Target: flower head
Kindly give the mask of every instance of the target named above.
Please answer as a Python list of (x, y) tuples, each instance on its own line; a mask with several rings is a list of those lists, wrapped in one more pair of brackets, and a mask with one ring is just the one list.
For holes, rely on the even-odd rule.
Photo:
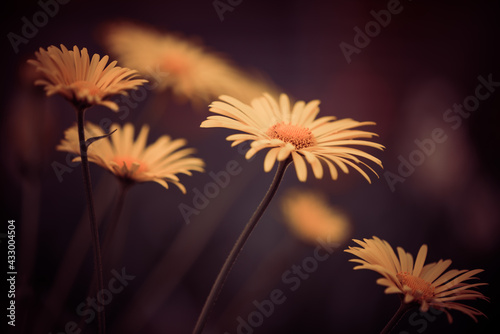
[(136, 89), (147, 80), (137, 78), (138, 74), (135, 70), (116, 66), (116, 60), (107, 65), (109, 57), (105, 56), (101, 59), (98, 54), (94, 54), (91, 61), (86, 47), (81, 50), (75, 45), (71, 52), (62, 44), (60, 49), (52, 45), (45, 50), (41, 48), (35, 53), (37, 60), (31, 59), (27, 61), (36, 67), (42, 74), (44, 78), (34, 82), (38, 85), (43, 85), (48, 96), (58, 93), (74, 104), (86, 107), (94, 105), (103, 105), (114, 111), (119, 111), (116, 103), (108, 100), (112, 96), (118, 94), (127, 95), (127, 90)]
[(134, 68), (157, 82), (159, 90), (171, 89), (177, 97), (190, 100), (195, 104), (201, 104), (205, 105), (221, 94), (231, 94), (248, 101), (261, 94), (262, 91), (269, 90), (270, 86), (264, 80), (255, 78), (239, 69), (222, 56), (208, 50), (197, 41), (189, 40), (177, 34), (158, 31), (150, 27), (123, 22), (108, 25), (103, 31), (103, 42), (106, 48), (127, 66)]
[(392, 247), (384, 240), (374, 237), (373, 239), (353, 240), (362, 247), (350, 247), (346, 251), (360, 258), (349, 260), (360, 264), (353, 269), (369, 269), (377, 272), (384, 277), (379, 279), (377, 283), (386, 287), (385, 294), (398, 293), (404, 295), (404, 303), (415, 302), (420, 304), (420, 310), (426, 312), (431, 307), (446, 312), (449, 323), (453, 321), (448, 309), (453, 309), (463, 312), (477, 321), (476, 316), (485, 314), (474, 308), (456, 301), (462, 300), (481, 299), (488, 300), (483, 294), (472, 289), (478, 286), (485, 285), (487, 283), (478, 283), (472, 284), (464, 282), (478, 278), (474, 276), (483, 271), (482, 269), (468, 270), (459, 270), (453, 269), (445, 272), (452, 260), (442, 260), (424, 265), (427, 253), (427, 245), (422, 245), (414, 263), (412, 255), (404, 251), (401, 247), (397, 248), (399, 259)]
[[(128, 123), (121, 128), (118, 124), (112, 124), (111, 129), (118, 129), (110, 136), (99, 140), (89, 146), (88, 151), (88, 159), (109, 171), (125, 182), (141, 182), (154, 181), (168, 189), (168, 182), (175, 184), (185, 194), (186, 190), (175, 174), (183, 174), (192, 175), (191, 171), (203, 172), (204, 163), (201, 159), (190, 156), (195, 150), (187, 148), (181, 149), (187, 142), (183, 139), (173, 140), (165, 135), (161, 137), (153, 144), (146, 146), (149, 128), (146, 124), (142, 127), (136, 140), (134, 142), (134, 128), (132, 124)], [(65, 137), (57, 147), (58, 150), (70, 152), (79, 155), (80, 153), (77, 129), (76, 125), (65, 131)], [(87, 122), (85, 128), (87, 138), (105, 135), (103, 131), (98, 125)], [(76, 157), (73, 161), (80, 161), (81, 157)]]
[(246, 141), (252, 141), (250, 150), (246, 153), (247, 160), (262, 149), (269, 148), (264, 163), (264, 168), (266, 172), (270, 171), (277, 160), (282, 161), (292, 156), (299, 181), (307, 180), (307, 171), (306, 162), (310, 164), (315, 177), (319, 179), (323, 177), (323, 162), (327, 166), (333, 179), (337, 179), (338, 175), (337, 166), (345, 173), (349, 172), (348, 166), (354, 168), (370, 182), (370, 178), (359, 166), (360, 164), (375, 172), (357, 157), (362, 157), (382, 166), (380, 160), (365, 152), (348, 146), (366, 146), (380, 149), (384, 148), (381, 144), (359, 139), (374, 137), (375, 133), (351, 129), (362, 126), (376, 124), (372, 122), (358, 122), (351, 119), (336, 120), (333, 116), (315, 118), (319, 112), (319, 101), (315, 100), (310, 102), (298, 101), (291, 107), (288, 95), (280, 94), (279, 103), (267, 93), (262, 97), (252, 100), (251, 105), (247, 105), (232, 97), (223, 95), (220, 100), (212, 103), (210, 111), (220, 115), (210, 116), (202, 123), (200, 127), (219, 127), (237, 130), (245, 133), (229, 135), (227, 141), (233, 141), (232, 147)]
[(347, 240), (351, 232), (351, 227), (347, 215), (335, 207), (330, 206), (326, 198), (319, 192), (299, 190), (294, 189), (288, 192), (282, 200), (282, 211), (287, 225), (298, 238), (309, 243), (316, 244), (326, 242), (332, 244), (340, 244)]

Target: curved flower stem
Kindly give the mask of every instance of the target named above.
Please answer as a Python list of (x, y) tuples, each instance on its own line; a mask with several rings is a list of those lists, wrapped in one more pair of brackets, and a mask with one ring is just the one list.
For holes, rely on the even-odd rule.
[(284, 175), (285, 170), (292, 160), (289, 158), (280, 162), (273, 180), (266, 194), (256, 210), (240, 235), (223, 265), (212, 287), (203, 307), (192, 334), (199, 334), (202, 332), (208, 318), (210, 312), (215, 303), (218, 296), (227, 277), (239, 254), (248, 238), (275, 194)]
[(389, 334), (392, 330), (398, 323), (407, 311), (409, 311), (415, 305), (412, 303), (406, 303), (402, 300), (399, 308), (384, 328), (380, 333), (381, 334)]
[[(89, 216), (93, 249), (95, 274), (97, 277), (97, 285), (98, 291), (102, 291), (104, 286), (103, 281), (103, 269), (99, 235), (94, 206), (92, 194), (92, 189), (87, 151), (87, 144), (85, 139), (84, 124), (84, 115), (87, 108), (80, 106), (76, 106), (77, 111), (78, 131), (80, 146), (80, 152), (82, 164), (82, 169), (85, 192)], [(104, 305), (101, 305), (101, 311), (97, 312), (98, 326), (98, 334), (105, 334), (105, 310)]]

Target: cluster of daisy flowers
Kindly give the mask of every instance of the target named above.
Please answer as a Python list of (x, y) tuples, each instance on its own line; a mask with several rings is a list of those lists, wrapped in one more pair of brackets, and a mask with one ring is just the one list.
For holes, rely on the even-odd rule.
[[(294, 102), (285, 94), (276, 95), (265, 83), (249, 79), (246, 75), (223, 58), (195, 43), (186, 41), (178, 36), (159, 32), (150, 28), (128, 24), (117, 24), (107, 26), (104, 41), (111, 53), (116, 55), (119, 61), (130, 68), (117, 66), (117, 61), (108, 62), (110, 57), (94, 54), (91, 59), (86, 48), (50, 46), (35, 53), (36, 59), (30, 60), (42, 77), (34, 83), (43, 86), (47, 95), (60, 94), (75, 107), (79, 116), (77, 124), (66, 130), (57, 150), (73, 153), (76, 161), (88, 160), (113, 174), (121, 182), (126, 185), (151, 181), (169, 189), (169, 184), (174, 184), (183, 193), (187, 192), (178, 175), (204, 171), (205, 164), (202, 159), (194, 156), (195, 150), (187, 147), (186, 139), (173, 139), (167, 135), (160, 136), (156, 141), (148, 145), (150, 125), (142, 125), (136, 138), (134, 124), (113, 124), (110, 128), (113, 132), (107, 133), (100, 127), (83, 119), (84, 111), (98, 104), (117, 112), (119, 106), (110, 99), (117, 94), (125, 95), (151, 79), (152, 69), (160, 69), (168, 74), (160, 86), (196, 103), (218, 98), (210, 104), (209, 111), (214, 113), (201, 123), (201, 128), (224, 128), (237, 131), (227, 137), (233, 147), (249, 141), (251, 147), (246, 153), (247, 160), (264, 150), (263, 170), (269, 173), (278, 162), (276, 190), (287, 166), (293, 164), (298, 181), (307, 182), (309, 169), (317, 180), (328, 174), (335, 181), (341, 172), (346, 174), (354, 170), (371, 183), (372, 175), (378, 176), (372, 165), (383, 167), (381, 161), (366, 149), (384, 150), (384, 146), (371, 140), (378, 134), (360, 129), (376, 123), (349, 119), (337, 119), (333, 116), (320, 116), (319, 100)], [(486, 283), (469, 283), (481, 270), (447, 270), (451, 263), (448, 259), (424, 265), (428, 247), (423, 244), (414, 262), (412, 255), (397, 247), (397, 255), (387, 242), (374, 237), (363, 241), (353, 240), (361, 247), (350, 247), (346, 251), (357, 257), (351, 260), (359, 264), (353, 269), (371, 269), (383, 276), (376, 282), (386, 287), (385, 292), (401, 294), (403, 305), (418, 305), (424, 313), (431, 307), (445, 312), (451, 323), (452, 319), (449, 309), (463, 312), (475, 320), (482, 312), (458, 301), (487, 298), (474, 289)], [(298, 237), (311, 243), (324, 235), (338, 244), (345, 242), (352, 232), (348, 219), (342, 212), (328, 206), (325, 199), (312, 193), (296, 193), (287, 197), (282, 204), (287, 222)], [(215, 285), (193, 333), (200, 333), (221, 286)], [(249, 230), (256, 224), (274, 194), (263, 200), (264, 206)], [(221, 276), (222, 284), (233, 264), (229, 264)], [(234, 246), (235, 257), (243, 246), (244, 241)]]
[[(203, 171), (204, 162), (200, 159), (192, 157), (193, 149), (178, 150), (187, 144), (185, 139), (172, 140), (169, 136), (162, 136), (154, 143), (146, 147), (149, 130), (148, 124), (143, 126), (136, 141), (134, 142), (134, 126), (129, 123), (121, 128), (117, 123), (110, 126), (117, 132), (108, 137), (100, 127), (91, 123), (85, 123), (86, 138), (99, 138), (97, 142), (88, 145), (88, 161), (95, 163), (117, 176), (122, 182), (139, 182), (154, 181), (168, 189), (168, 182), (175, 184), (183, 193), (187, 192), (176, 175), (180, 173), (191, 175), (191, 171)], [(127, 90), (136, 89), (147, 80), (138, 77), (138, 71), (116, 66), (117, 60), (108, 64), (109, 57), (96, 54), (90, 59), (86, 47), (81, 50), (76, 46), (70, 51), (63, 45), (59, 47), (51, 46), (46, 50), (41, 48), (35, 55), (37, 60), (29, 60), (45, 78), (37, 80), (34, 84), (44, 86), (47, 95), (59, 94), (76, 106), (86, 108), (95, 105), (103, 105), (114, 111), (118, 111), (118, 105), (109, 99), (117, 94), (128, 95)], [(65, 131), (65, 137), (56, 149), (80, 155), (80, 142), (76, 125)], [(80, 161), (81, 157), (76, 157), (74, 161)]]

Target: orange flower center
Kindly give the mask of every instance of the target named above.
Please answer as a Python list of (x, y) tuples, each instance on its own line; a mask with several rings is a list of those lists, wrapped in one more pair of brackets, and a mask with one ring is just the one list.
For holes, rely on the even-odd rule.
[(190, 66), (189, 65), (185, 58), (179, 55), (170, 55), (166, 57), (165, 57), (162, 63), (162, 69), (171, 74), (175, 76), (178, 76), (188, 72)]
[(414, 276), (406, 272), (401, 272), (396, 275), (399, 280), (401, 284), (408, 286), (412, 290), (412, 294), (415, 298), (423, 300), (431, 298), (436, 294), (434, 293), (435, 287), (431, 283), (426, 281), (419, 277)]
[(290, 124), (286, 124), (281, 122), (274, 125), (267, 130), (266, 134), (272, 139), (278, 139), (290, 144), (294, 145), (296, 149), (301, 149), (315, 145), (316, 141), (312, 133), (308, 128), (304, 128), (296, 125)]
[(125, 166), (127, 175), (131, 175), (132, 173), (130, 173), (133, 164), (135, 163), (139, 164), (139, 165), (138, 169), (133, 173), (138, 173), (146, 172), (148, 169), (146, 165), (142, 162), (134, 158), (128, 157), (114, 157), (113, 160), (116, 163), (121, 167)]
[(77, 89), (80, 93), (83, 93), (88, 94), (92, 96), (101, 96), (102, 94), (102, 90), (92, 83), (87, 81), (83, 81), (79, 80), (81, 81), (76, 81), (70, 85), (72, 86), (72, 87)]

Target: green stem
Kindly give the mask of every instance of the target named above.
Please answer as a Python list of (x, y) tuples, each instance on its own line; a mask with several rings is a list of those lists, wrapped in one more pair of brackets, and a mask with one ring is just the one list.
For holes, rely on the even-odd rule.
[(413, 308), (414, 304), (412, 303), (406, 303), (402, 300), (399, 308), (384, 328), (380, 333), (381, 334), (389, 334), (394, 328), (402, 318), (406, 312)]
[[(87, 204), (89, 216), (93, 249), (94, 261), (94, 270), (97, 277), (97, 283), (98, 291), (102, 291), (104, 287), (103, 280), (103, 269), (99, 235), (94, 206), (90, 173), (87, 151), (87, 146), (85, 138), (84, 125), (84, 116), (86, 108), (77, 106), (78, 133), (79, 137), (82, 166), (83, 179)], [(101, 311), (97, 312), (98, 326), (98, 334), (105, 334), (105, 310), (104, 305), (101, 305)]]
[(275, 176), (266, 194), (251, 218), (246, 225), (233, 247), (217, 277), (211, 289), (196, 323), (193, 334), (199, 334), (202, 332), (208, 318), (208, 316), (215, 303), (229, 273), (245, 243), (275, 194), (284, 175), (286, 169), (292, 160), (289, 158), (279, 163)]

